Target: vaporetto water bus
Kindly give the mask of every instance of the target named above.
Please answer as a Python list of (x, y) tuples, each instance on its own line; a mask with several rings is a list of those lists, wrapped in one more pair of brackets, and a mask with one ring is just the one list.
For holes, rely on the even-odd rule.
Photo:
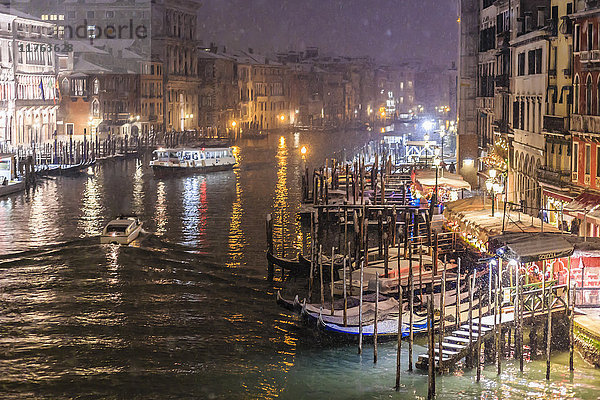
[(168, 173), (186, 173), (207, 172), (229, 170), (233, 168), (236, 163), (232, 147), (224, 147), (222, 148), (184, 148), (158, 149), (153, 152), (153, 160), (149, 162), (155, 174)]

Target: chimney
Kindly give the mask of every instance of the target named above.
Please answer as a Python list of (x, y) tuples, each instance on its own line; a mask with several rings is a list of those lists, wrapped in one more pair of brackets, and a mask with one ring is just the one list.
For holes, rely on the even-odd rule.
[(541, 6), (538, 6), (537, 11), (537, 27), (540, 28), (545, 26), (546, 25), (545, 14), (545, 7)]
[(525, 12), (524, 15), (524, 28), (523, 32), (526, 33), (531, 31), (532, 29), (532, 12)]

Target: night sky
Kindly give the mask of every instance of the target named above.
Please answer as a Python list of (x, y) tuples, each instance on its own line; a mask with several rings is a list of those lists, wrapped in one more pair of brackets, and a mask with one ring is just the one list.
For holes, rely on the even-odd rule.
[(203, 0), (198, 13), (200, 38), (207, 44), (211, 42), (240, 49), (251, 47), (260, 52), (284, 51), (289, 49), (302, 50), (307, 46), (318, 46), (323, 53), (354, 56), (369, 55), (382, 62), (398, 62), (417, 59), (442, 65), (448, 65), (456, 59), (458, 44), (457, 0)]

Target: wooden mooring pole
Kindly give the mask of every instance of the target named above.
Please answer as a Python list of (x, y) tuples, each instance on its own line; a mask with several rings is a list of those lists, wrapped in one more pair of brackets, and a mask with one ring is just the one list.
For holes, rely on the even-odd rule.
[(498, 317), (496, 335), (496, 348), (497, 374), (500, 375), (501, 373), (501, 368), (502, 346), (501, 340), (502, 338), (502, 297), (502, 260), (500, 257), (498, 260), (498, 272), (496, 292), (496, 312)]
[(376, 273), (376, 293), (375, 300), (374, 323), (374, 363), (377, 363), (378, 355), (378, 309), (379, 287), (379, 273)]
[(314, 217), (314, 213), (311, 212), (310, 217), (311, 215), (311, 258), (309, 276), (309, 291), (308, 296), (309, 302), (312, 302), (312, 298), (314, 278), (314, 273), (316, 257), (316, 245), (315, 236)]
[(334, 249), (332, 246), (331, 253), (330, 274), (330, 288), (331, 308), (331, 314), (333, 317), (334, 313), (334, 253)]
[(473, 300), (473, 289), (472, 285), (474, 281), (472, 273), (468, 279), (468, 285), (469, 307), (468, 313), (469, 331), (469, 352), (466, 359), (467, 367), (472, 368), (472, 352), (473, 330), (473, 326), (472, 322), (473, 314), (472, 316)]
[[(271, 214), (269, 213), (266, 217), (266, 231), (268, 251), (269, 253), (273, 254), (273, 223)], [(274, 274), (274, 264), (268, 260), (268, 280), (273, 282)]]
[(428, 303), (428, 348), (428, 399), (435, 399), (435, 371), (434, 367), (435, 363), (434, 340), (434, 318), (433, 301), (433, 297), (431, 296)]
[(515, 314), (515, 319), (517, 322), (517, 337), (515, 340), (516, 351), (517, 350), (516, 354), (519, 358), (520, 372), (524, 371), (523, 343), (522, 316), (523, 301), (522, 296), (522, 283), (521, 264), (519, 264), (516, 269), (517, 271), (516, 283), (517, 287), (517, 298), (518, 310)]
[[(414, 336), (413, 327), (414, 296), (414, 284), (413, 269), (413, 265), (412, 238), (409, 247), (409, 274), (408, 278), (409, 288), (409, 341), (408, 364), (408, 370), (411, 371), (413, 370), (413, 340)], [(400, 283), (400, 275), (398, 278)]]
[(482, 302), (480, 297), (479, 302), (478, 309), (478, 333), (476, 349), (476, 364), (477, 372), (476, 370), (477, 377), (476, 379), (479, 383), (481, 376), (481, 367), (480, 363), (481, 359), (481, 347), (482, 341), (481, 336), (482, 332), (481, 330), (482, 320), (481, 322), (482, 316)]
[(347, 282), (346, 271), (346, 266), (347, 258), (348, 257), (344, 256), (343, 263), (343, 298), (344, 302), (343, 317), (343, 322), (344, 326), (347, 326), (347, 304), (348, 306), (347, 299), (347, 290), (346, 286)]
[(444, 259), (444, 270), (442, 271), (440, 297), (440, 314), (439, 337), (438, 341), (439, 351), (438, 371), (442, 371), (443, 367), (443, 342), (445, 327), (445, 311), (446, 279), (446, 259)]
[(362, 316), (363, 312), (363, 284), (364, 262), (361, 262), (360, 267), (360, 277), (359, 300), (359, 335), (358, 354), (362, 354), (363, 336)]
[(574, 314), (575, 294), (571, 286), (571, 260), (568, 256), (568, 266), (567, 289), (567, 304), (569, 320), (569, 369), (572, 373), (574, 370)]
[[(395, 390), (399, 392), (400, 386), (401, 362), (401, 353), (402, 331), (403, 309), (403, 299), (402, 286), (399, 280), (398, 291), (398, 316), (397, 339), (397, 349), (396, 372), (396, 379)], [(398, 275), (400, 272), (400, 266), (398, 266)]]
[(457, 262), (458, 264), (457, 268), (456, 291), (455, 317), (456, 327), (457, 331), (460, 327), (460, 322), (461, 320), (460, 313), (461, 283), (461, 258), (459, 257)]
[(547, 329), (546, 352), (546, 380), (550, 380), (550, 369), (551, 365), (550, 358), (551, 353), (552, 331), (552, 290), (551, 287), (548, 291), (547, 302)]
[(321, 307), (324, 307), (324, 296), (323, 269), (323, 260), (322, 249), (322, 245), (319, 245), (319, 265), (320, 285), (320, 293)]

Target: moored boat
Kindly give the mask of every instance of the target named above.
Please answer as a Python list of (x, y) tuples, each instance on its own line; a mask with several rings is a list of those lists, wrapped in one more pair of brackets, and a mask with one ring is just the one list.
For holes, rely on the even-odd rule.
[(233, 154), (233, 149), (229, 147), (223, 147), (221, 148), (182, 148), (158, 149), (153, 152), (153, 160), (149, 162), (155, 174), (176, 173), (176, 174), (187, 173), (197, 173), (230, 170), (235, 166), (236, 160)]
[[(323, 334), (339, 339), (354, 341), (358, 340), (361, 330), (359, 326), (345, 326), (337, 324), (325, 322), (322, 315), (319, 315), (317, 325)], [(398, 325), (399, 319), (396, 317), (383, 320), (377, 322), (378, 341), (392, 340), (398, 336)], [(423, 333), (427, 331), (428, 322), (426, 317), (413, 318), (413, 334)], [(362, 330), (363, 340), (373, 339), (374, 333), (374, 323), (362, 325)], [(401, 327), (402, 337), (406, 337), (410, 334), (409, 315), (403, 314)]]

